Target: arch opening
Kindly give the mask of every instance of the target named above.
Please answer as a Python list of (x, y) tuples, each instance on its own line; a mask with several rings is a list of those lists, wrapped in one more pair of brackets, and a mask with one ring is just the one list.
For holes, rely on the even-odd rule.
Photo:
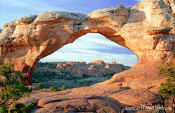
[(72, 88), (92, 85), (109, 79), (116, 73), (118, 73), (128, 69), (137, 63), (137, 57), (133, 52), (126, 48), (121, 46), (110, 40), (106, 37), (103, 35), (99, 33), (87, 33), (78, 38), (73, 42), (65, 45), (64, 46), (53, 53), (41, 59), (39, 63), (36, 65), (32, 75), (32, 84), (35, 85), (42, 85), (47, 88), (52, 86), (54, 85), (59, 86), (66, 85), (68, 89), (69, 88)]

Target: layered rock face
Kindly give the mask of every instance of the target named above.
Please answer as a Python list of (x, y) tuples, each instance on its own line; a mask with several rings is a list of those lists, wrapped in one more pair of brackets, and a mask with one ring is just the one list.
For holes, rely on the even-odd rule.
[[(87, 33), (91, 32), (95, 32), (100, 33), (108, 37), (112, 40), (112, 39), (123, 45), (125, 41), (115, 32), (119, 30), (120, 26), (125, 22), (128, 16), (128, 9), (119, 9), (115, 8), (113, 9), (106, 9), (101, 11), (97, 11), (89, 15), (89, 17), (82, 14), (73, 13), (65, 12), (47, 12), (36, 15), (31, 16), (22, 18), (14, 21), (8, 24), (4, 25), (4, 28), (0, 35), (0, 43), (1, 47), (0, 52), (0, 63), (12, 63), (15, 65), (15, 69), (21, 71), (25, 76), (24, 80), (26, 83), (30, 83), (32, 77), (31, 74), (35, 64), (42, 58), (52, 53), (60, 48), (66, 44), (72, 42), (79, 37)], [(94, 15), (100, 16), (95, 18)], [(112, 14), (116, 14), (113, 17)]]
[[(168, 62), (174, 62), (175, 40), (175, 4), (174, 0), (146, 0), (130, 8), (117, 8), (97, 10), (86, 16), (76, 13), (54, 12), (48, 12), (30, 17), (26, 17), (15, 21), (4, 26), (4, 28), (0, 35), (0, 63), (15, 63), (15, 69), (20, 71), (26, 76), (24, 81), (29, 83), (31, 79), (31, 73), (35, 64), (42, 58), (52, 53), (66, 44), (72, 42), (79, 37), (87, 33), (101, 33), (109, 39), (133, 51), (138, 57), (138, 64), (128, 70), (113, 76), (111, 79), (105, 82), (94, 85), (94, 86), (70, 90), (63, 92), (58, 92), (50, 96), (44, 93), (41, 99), (35, 95), (34, 98), (37, 99), (38, 106), (44, 107), (37, 112), (44, 110), (50, 110), (50, 108), (59, 110), (66, 109), (69, 111), (83, 111), (81, 108), (84, 107), (84, 111), (89, 111), (95, 112), (104, 107), (108, 106), (116, 112), (120, 111), (120, 108), (118, 102), (125, 105), (138, 106), (142, 104), (147, 104), (149, 105), (157, 102), (157, 96), (154, 94), (159, 86), (165, 79), (159, 76), (159, 68)], [(98, 105), (93, 103), (99, 103)]]
[(68, 73), (72, 76), (76, 77), (93, 76), (98, 76), (96, 77), (104, 76), (110, 74), (118, 73), (125, 70), (129, 69), (129, 67), (119, 64), (113, 63), (115, 62), (111, 63), (105, 63), (104, 61), (98, 60), (90, 63), (82, 62), (65, 62), (67, 63), (60, 62), (57, 64), (57, 68), (58, 74), (63, 75), (67, 74)]

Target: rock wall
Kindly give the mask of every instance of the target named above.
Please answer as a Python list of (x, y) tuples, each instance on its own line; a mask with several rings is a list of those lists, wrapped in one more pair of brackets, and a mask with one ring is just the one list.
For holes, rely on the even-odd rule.
[(68, 73), (72, 76), (76, 77), (91, 76), (98, 76), (98, 77), (107, 75), (112, 74), (118, 73), (125, 70), (129, 69), (129, 67), (119, 64), (114, 63), (116, 62), (110, 63), (105, 63), (104, 61), (98, 60), (90, 63), (82, 62), (65, 62), (67, 63), (60, 62), (57, 64), (57, 68), (58, 74), (62, 75), (66, 75)]

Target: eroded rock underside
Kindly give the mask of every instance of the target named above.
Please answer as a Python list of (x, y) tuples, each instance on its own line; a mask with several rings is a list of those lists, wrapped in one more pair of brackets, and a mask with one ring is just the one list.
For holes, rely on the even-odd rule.
[(22, 100), (24, 102), (31, 102), (36, 103), (39, 108), (34, 113), (52, 113), (57, 112), (63, 113), (63, 111), (82, 112), (97, 112), (102, 113), (106, 109), (112, 113), (116, 113), (120, 111), (123, 106), (140, 106), (144, 104), (149, 105), (158, 103), (161, 100), (157, 94), (159, 85), (164, 81), (164, 78), (159, 76), (159, 71), (160, 67), (165, 65), (168, 62), (174, 62), (175, 30), (175, 4), (174, 0), (146, 0), (130, 8), (115, 8), (98, 10), (91, 13), (87, 16), (79, 13), (61, 12), (47, 12), (37, 15), (22, 18), (5, 25), (0, 34), (0, 64), (14, 63), (15, 69), (23, 73), (25, 77), (23, 81), (28, 84), (30, 84), (32, 77), (31, 73), (36, 63), (42, 58), (54, 52), (65, 45), (72, 42), (79, 37), (87, 33), (99, 33), (105, 36), (109, 39), (133, 51), (138, 56), (138, 64), (128, 70), (115, 75), (111, 79), (101, 83), (99, 83), (89, 87), (84, 87), (58, 92), (33, 92), (30, 98)]

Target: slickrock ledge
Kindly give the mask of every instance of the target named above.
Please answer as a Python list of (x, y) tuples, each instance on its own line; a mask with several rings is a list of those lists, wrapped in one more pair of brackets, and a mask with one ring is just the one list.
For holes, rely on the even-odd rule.
[[(93, 12), (87, 16), (79, 16), (79, 14), (73, 14), (73, 19), (64, 16), (61, 18), (57, 14), (49, 12), (43, 14), (51, 17), (44, 18), (42, 22), (37, 22), (39, 16), (34, 16), (26, 22), (17, 22), (15, 21), (4, 26), (3, 30), (0, 34), (0, 64), (14, 63), (15, 69), (23, 73), (25, 77), (24, 82), (30, 85), (32, 77), (31, 74), (36, 63), (42, 58), (54, 52), (66, 44), (71, 43), (79, 37), (88, 33), (99, 33), (105, 36), (109, 39), (133, 51), (138, 56), (138, 63), (130, 69), (115, 75), (111, 79), (101, 83), (88, 87), (77, 88), (56, 93), (44, 92), (33, 94), (33, 98), (37, 99), (36, 103), (39, 107), (34, 113), (44, 113), (44, 111), (52, 113), (56, 112), (61, 113), (68, 111), (76, 113), (86, 111), (101, 113), (100, 109), (111, 109), (116, 113), (120, 111), (122, 105), (127, 106), (138, 106), (142, 104), (152, 105), (157, 103), (159, 99), (157, 95), (159, 85), (165, 80), (164, 78), (159, 76), (159, 69), (168, 62), (174, 62), (175, 30), (175, 8), (175, 4), (174, 0), (145, 0), (130, 8), (108, 9)], [(54, 106), (52, 110), (50, 106)]]

